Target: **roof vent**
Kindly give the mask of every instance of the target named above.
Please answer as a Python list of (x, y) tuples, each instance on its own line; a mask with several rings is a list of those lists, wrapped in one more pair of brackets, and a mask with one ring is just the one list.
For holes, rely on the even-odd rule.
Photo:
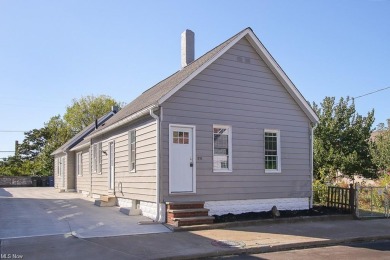
[(112, 106), (112, 112), (117, 113), (119, 110), (118, 106)]
[(189, 64), (193, 61), (194, 61), (195, 51), (194, 41), (195, 39), (194, 32), (188, 29), (186, 29), (181, 35), (181, 64), (182, 68), (186, 67)]

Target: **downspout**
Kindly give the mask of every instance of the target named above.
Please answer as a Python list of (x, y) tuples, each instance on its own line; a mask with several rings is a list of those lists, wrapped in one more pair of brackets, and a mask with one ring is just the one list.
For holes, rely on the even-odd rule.
[(314, 193), (313, 188), (313, 184), (314, 176), (313, 178), (314, 170), (314, 166), (313, 162), (314, 156), (314, 131), (317, 126), (317, 124), (312, 125), (311, 123), (311, 131), (310, 140), (311, 138), (310, 147), (310, 162), (311, 180), (311, 195), (309, 204), (309, 208), (312, 208), (313, 206), (313, 199)]
[(156, 170), (156, 207), (157, 205), (156, 216), (154, 222), (161, 222), (159, 218), (160, 214), (160, 157), (159, 159), (160, 151), (159, 153), (160, 147), (160, 117), (153, 113), (153, 109), (152, 107), (149, 111), (150, 116), (154, 118), (156, 121)]

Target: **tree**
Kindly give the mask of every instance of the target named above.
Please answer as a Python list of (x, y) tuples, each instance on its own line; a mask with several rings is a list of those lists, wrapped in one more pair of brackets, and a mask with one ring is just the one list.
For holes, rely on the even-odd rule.
[(38, 129), (34, 129), (24, 133), (25, 136), (23, 141), (18, 147), (18, 153), (22, 159), (27, 160), (34, 160), (39, 154), (43, 149), (47, 141), (50, 137), (50, 133), (46, 127), (45, 127)]
[(352, 180), (354, 174), (360, 174), (366, 177), (372, 177), (375, 173), (375, 166), (373, 165), (369, 147), (369, 140), (371, 133), (371, 128), (374, 121), (374, 110), (370, 111), (365, 118), (358, 114), (355, 109), (354, 100), (348, 97), (346, 99), (341, 98), (337, 104), (334, 97), (326, 97), (320, 105), (313, 103), (313, 108), (319, 117), (319, 122), (314, 132), (314, 174), (316, 179), (324, 182), (329, 181), (339, 172), (350, 177)]
[(384, 173), (388, 171), (390, 171), (390, 129), (386, 129), (388, 130), (383, 130), (383, 132), (379, 133), (371, 143), (370, 148), (373, 161), (377, 167), (380, 172)]
[(54, 160), (51, 154), (76, 134), (90, 124), (96, 119), (106, 114), (115, 106), (119, 108), (121, 104), (108, 96), (89, 96), (78, 99), (73, 99), (73, 104), (68, 107), (63, 119), (60, 115), (51, 117), (49, 121), (44, 124), (44, 127), (26, 132), (24, 140), (19, 146), (19, 156), (11, 156), (0, 164), (0, 174), (7, 175), (29, 175), (33, 174), (48, 175), (52, 174), (54, 165)]
[(73, 132), (71, 130), (70, 126), (62, 119), (60, 115), (58, 115), (51, 118), (49, 122), (45, 123), (45, 127), (47, 130), (50, 136), (46, 143), (44, 148), (39, 155), (36, 161), (41, 165), (40, 172), (45, 175), (51, 174), (54, 170), (54, 159), (51, 154), (65, 143), (74, 136)]
[(112, 106), (117, 106), (118, 108), (122, 105), (111, 97), (103, 95), (95, 97), (96, 96), (88, 96), (77, 99), (72, 99), (72, 105), (67, 107), (66, 113), (64, 114), (64, 118), (71, 128), (73, 132), (77, 133), (93, 122), (97, 119), (109, 112), (112, 108)]

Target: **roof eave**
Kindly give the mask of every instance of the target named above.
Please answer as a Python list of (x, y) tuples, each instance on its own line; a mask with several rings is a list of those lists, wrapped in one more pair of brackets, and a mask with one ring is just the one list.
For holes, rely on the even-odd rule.
[(241, 39), (252, 29), (248, 28), (244, 30), (235, 38), (235, 39), (224, 47), (209, 60), (197, 69), (195, 71), (179, 84), (165, 95), (158, 100), (158, 104), (160, 105), (164, 102), (180, 89), (191, 80), (195, 77), (202, 71), (215, 61), (217, 59), (221, 56)]
[(69, 151), (73, 151), (71, 152), (75, 151), (80, 150), (84, 148), (86, 148), (90, 146), (90, 143), (89, 142), (84, 144), (74, 146), (74, 147), (69, 150)]
[(158, 108), (158, 106), (157, 104), (153, 104), (137, 112), (132, 114), (113, 124), (99, 131), (88, 136), (87, 139), (88, 140), (101, 135), (117, 128), (133, 121), (134, 120), (139, 118), (147, 114), (149, 114), (149, 111)]

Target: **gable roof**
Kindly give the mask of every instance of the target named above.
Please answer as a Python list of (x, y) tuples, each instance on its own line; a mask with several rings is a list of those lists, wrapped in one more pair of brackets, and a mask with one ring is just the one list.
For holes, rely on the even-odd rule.
[[(69, 150), (78, 144), (83, 141), (86, 136), (95, 130), (96, 125), (96, 122), (93, 122), (82, 130), (60, 147), (54, 151), (51, 155), (55, 155)], [(97, 119), (97, 125), (99, 126), (105, 122), (115, 114), (117, 112), (114, 110), (112, 110), (105, 115)]]
[(273, 72), (293, 98), (298, 104), (312, 123), (318, 123), (318, 117), (299, 91), (271, 55), (253, 32), (251, 28), (248, 27), (214, 48), (188, 65), (155, 85), (144, 92), (134, 100), (127, 105), (114, 116), (107, 121), (104, 125), (94, 132), (91, 136), (97, 136), (118, 126), (131, 121), (139, 113), (146, 114), (148, 109), (152, 109), (157, 107), (170, 97), (197, 75), (244, 37), (248, 40), (257, 52)]

